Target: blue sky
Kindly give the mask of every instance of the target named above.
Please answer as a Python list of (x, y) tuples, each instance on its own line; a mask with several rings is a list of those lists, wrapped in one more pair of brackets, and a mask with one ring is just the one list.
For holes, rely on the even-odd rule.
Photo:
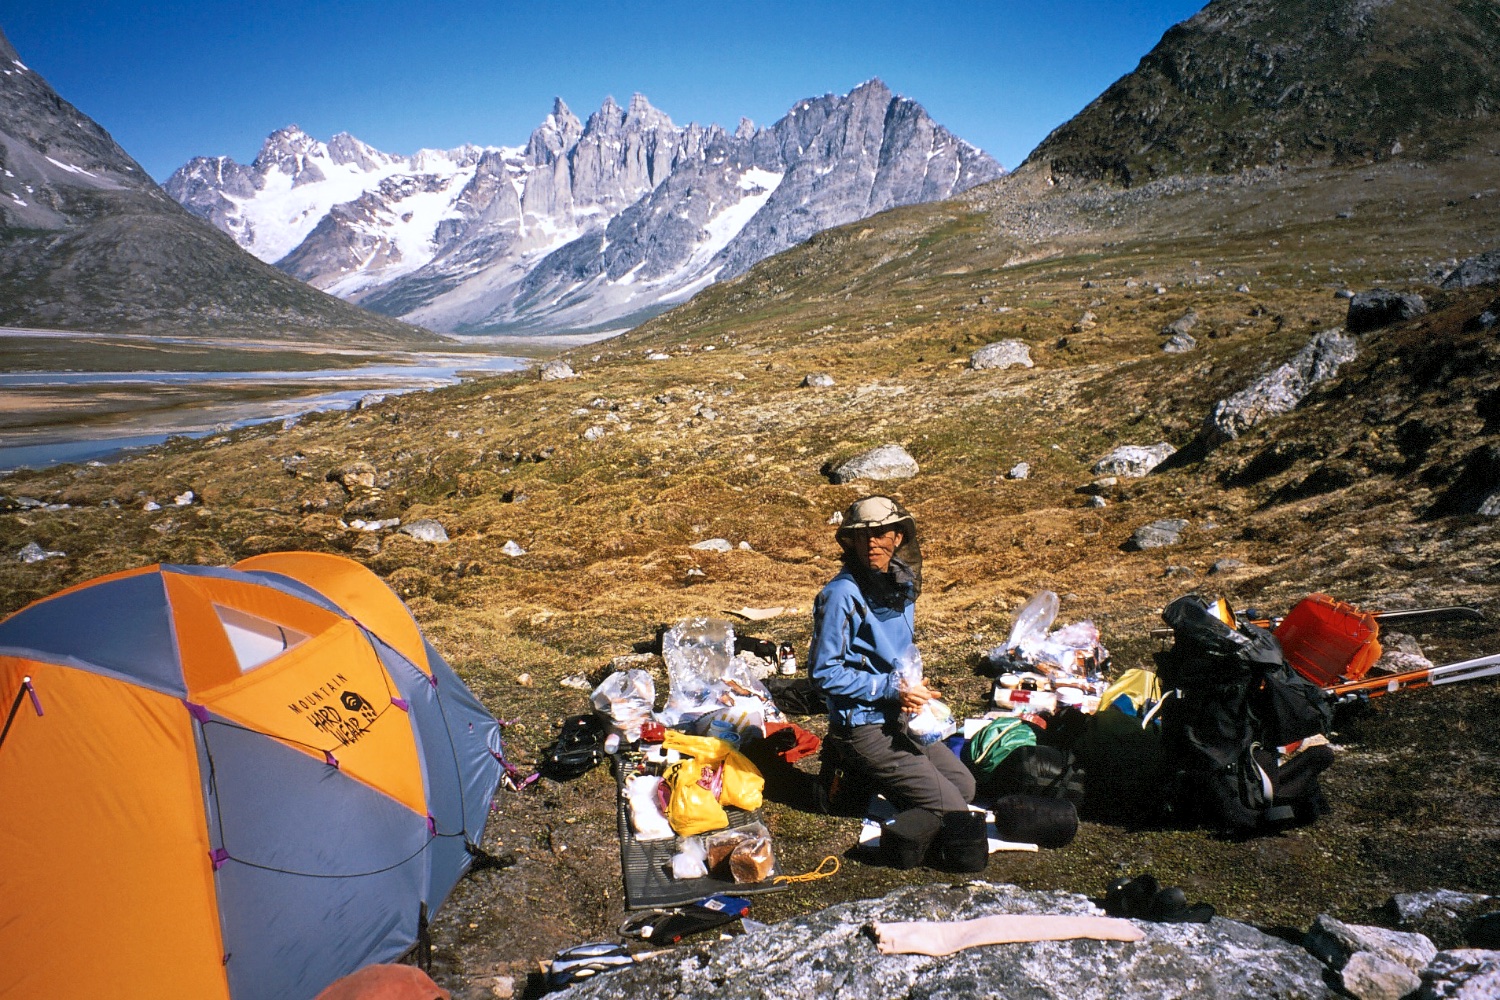
[(102, 125), (158, 180), (192, 156), (226, 154), (248, 164), (270, 130), (294, 122), (322, 140), (344, 130), (385, 151), (407, 154), (421, 147), (521, 144), (560, 95), (582, 119), (611, 94), (623, 105), (634, 91), (643, 93), (678, 124), (717, 122), (732, 129), (742, 115), (768, 126), (801, 98), (845, 91), (873, 76), (924, 105), (936, 120), (1013, 168), (1047, 134), (1136, 64), (1169, 26), (1194, 14), (1202, 0), (1119, 0), (863, 2), (577, 2), (310, 0), (116, 2), (112, 0), (0, 0), (0, 24), (26, 64)]

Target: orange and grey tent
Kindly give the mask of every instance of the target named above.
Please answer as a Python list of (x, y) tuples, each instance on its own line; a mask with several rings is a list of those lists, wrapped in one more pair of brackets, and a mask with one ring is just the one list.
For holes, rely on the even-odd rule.
[(503, 769), (498, 724), (422, 636), (404, 604), (371, 571), (338, 556), (281, 552), (255, 557), (228, 568), (162, 565), (102, 577), (39, 600), (0, 624), (0, 997), (311, 998), (330, 982), (368, 963), (397, 959), (418, 940), (424, 913), (434, 912), (469, 865)]

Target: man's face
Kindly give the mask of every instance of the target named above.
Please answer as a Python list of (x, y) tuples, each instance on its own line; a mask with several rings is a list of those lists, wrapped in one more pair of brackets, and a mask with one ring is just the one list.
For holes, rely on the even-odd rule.
[(887, 572), (892, 557), (904, 539), (903, 533), (893, 526), (856, 529), (852, 534), (855, 554), (865, 566), (878, 573)]

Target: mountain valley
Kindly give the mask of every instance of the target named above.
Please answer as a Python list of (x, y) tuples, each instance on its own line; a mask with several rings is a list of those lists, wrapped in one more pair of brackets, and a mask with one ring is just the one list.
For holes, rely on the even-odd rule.
[[(899, 206), (816, 234), (721, 280), (618, 337), (560, 352), (548, 378), (535, 369), (162, 447), (122, 463), (18, 472), (0, 480), (0, 532), (7, 555), (33, 541), (55, 558), (0, 561), (0, 612), (100, 574), (158, 561), (216, 565), (287, 548), (345, 553), (371, 567), (405, 600), (427, 636), (505, 726), (507, 756), (528, 773), (564, 718), (588, 708), (577, 675), (594, 684), (666, 622), (760, 607), (786, 612), (735, 628), (807, 650), (812, 599), (839, 563), (830, 517), (862, 494), (889, 491), (915, 513), (926, 562), (917, 628), (927, 669), (959, 715), (981, 713), (991, 691), (983, 654), (1006, 639), (1018, 609), (1042, 588), (1061, 595), (1059, 622), (1094, 621), (1116, 669), (1152, 665), (1163, 606), (1195, 591), (1276, 615), (1313, 591), (1381, 610), (1468, 604), (1489, 621), (1414, 627), (1407, 638), (1436, 664), (1496, 652), (1500, 606), (1500, 286), (1450, 281), (1463, 260), (1500, 247), (1500, 85), (1480, 73), (1467, 103), (1430, 103), (1432, 81), (1494, 46), (1494, 6), (1462, 0), (1215, 0), (1014, 171), (947, 200)], [(1390, 895), (1438, 888), (1493, 895), (1500, 879), (1500, 686), (1491, 681), (1392, 694), (1339, 713), (1331, 737), (1337, 758), (1322, 780), (1332, 811), (1313, 824), (1248, 841), (1091, 811), (1067, 849), (991, 856), (986, 879), (1101, 896), (1112, 879), (1147, 869), (1232, 918), (1292, 937), (1321, 912), (1356, 923), (1383, 923)], [(483, 847), (500, 862), (466, 877), (433, 924), (435, 978), (462, 1000), (539, 993), (536, 963), (569, 944), (615, 938), (622, 911), (614, 779), (603, 770), (498, 796)], [(766, 811), (783, 871), (810, 872), (827, 856), (844, 857), (839, 875), (756, 898), (752, 917), (767, 922), (945, 876), (871, 866), (845, 856), (860, 823), (772, 805)], [(1233, 436), (1213, 433), (1219, 405), (1271, 377), (1334, 330), (1349, 353), (1291, 406), (1268, 411)], [(550, 293), (606, 275), (615, 232), (646, 223), (654, 193), (533, 279)], [(1364, 50), (1379, 56), (1382, 109), (1412, 108), (1408, 116), (1314, 115), (1256, 95), (1369, 95)], [(835, 481), (845, 461), (885, 444), (904, 448), (919, 471), (898, 480)], [(1365, 330), (1348, 321), (1352, 297), (1379, 288), (1423, 305)], [(1112, 449), (1165, 443), (1175, 454), (1145, 476), (1097, 472)], [(389, 286), (438, 289), (463, 267), (433, 258)], [(388, 521), (438, 520), (449, 541), (427, 543), (395, 530)], [(1182, 522), (1175, 543), (1135, 546), (1136, 531), (1163, 519)], [(974, 355), (1011, 340), (1030, 362), (986, 369)], [(1392, 69), (1406, 40), (1421, 61)], [(652, 189), (671, 202), (675, 173)], [(1338, 44), (1308, 45), (1328, 25)]]

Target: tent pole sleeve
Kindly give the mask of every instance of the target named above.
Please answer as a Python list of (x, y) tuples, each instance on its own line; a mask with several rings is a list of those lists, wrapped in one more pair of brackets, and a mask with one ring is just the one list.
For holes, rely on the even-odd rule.
[(36, 694), (30, 676), (24, 678), (10, 709), (3, 729), (0, 729), (0, 747), (2, 747), (18, 712), (24, 700), (29, 695), (38, 716), (44, 715), (39, 699)]

